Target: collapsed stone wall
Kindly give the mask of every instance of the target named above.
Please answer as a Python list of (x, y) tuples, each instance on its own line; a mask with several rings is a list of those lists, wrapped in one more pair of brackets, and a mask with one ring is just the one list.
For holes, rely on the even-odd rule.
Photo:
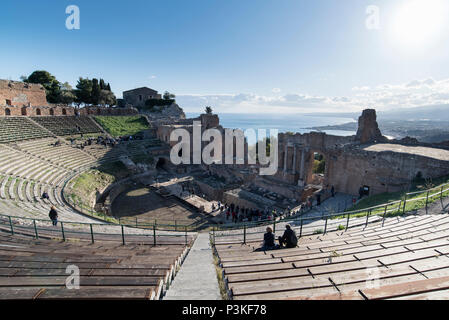
[(22, 82), (5, 80), (0, 80), (0, 105), (5, 106), (15, 106), (20, 107), (32, 105), (47, 106), (46, 93), (45, 88), (39, 84), (30, 84)]

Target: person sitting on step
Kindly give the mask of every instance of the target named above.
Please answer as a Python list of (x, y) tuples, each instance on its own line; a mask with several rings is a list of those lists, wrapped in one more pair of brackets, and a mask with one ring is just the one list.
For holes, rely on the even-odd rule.
[(264, 235), (264, 239), (262, 247), (255, 250), (256, 251), (263, 251), (274, 250), (279, 248), (275, 243), (275, 237), (273, 233), (273, 231), (271, 227), (267, 227), (266, 229), (266, 233)]
[(285, 246), (287, 248), (295, 248), (297, 245), (298, 240), (296, 234), (289, 224), (287, 224), (286, 227), (286, 229), (283, 235), (283, 236), (278, 238), (279, 244), (281, 248)]

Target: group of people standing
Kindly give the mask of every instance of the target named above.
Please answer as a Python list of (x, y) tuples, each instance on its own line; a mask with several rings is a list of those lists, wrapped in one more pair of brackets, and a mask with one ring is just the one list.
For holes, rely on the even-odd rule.
[(257, 221), (266, 220), (273, 220), (279, 217), (286, 217), (297, 214), (299, 211), (292, 211), (290, 207), (283, 211), (279, 211), (275, 208), (270, 211), (267, 207), (263, 210), (256, 208), (250, 208), (240, 207), (232, 203), (230, 205), (226, 204), (221, 206), (220, 202), (218, 207), (221, 213), (224, 213), (227, 222), (231, 220), (233, 223)]

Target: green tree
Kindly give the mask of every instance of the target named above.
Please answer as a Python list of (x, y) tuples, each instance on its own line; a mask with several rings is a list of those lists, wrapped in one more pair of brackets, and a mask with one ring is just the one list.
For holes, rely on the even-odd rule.
[(106, 86), (104, 80), (100, 78), (100, 89), (102, 90), (106, 90)]
[(41, 84), (45, 88), (46, 92), (47, 101), (51, 103), (56, 103), (60, 102), (59, 99), (61, 93), (60, 82), (56, 78), (56, 77), (51, 74), (47, 71), (43, 70), (37, 70), (32, 73), (28, 78), (24, 77), (22, 78), (24, 82), (28, 83)]
[(86, 104), (91, 104), (92, 102), (91, 96), (92, 94), (92, 81), (87, 78), (83, 79), (85, 78), (80, 77), (76, 86), (77, 89), (75, 89), (76, 100), (75, 101), (79, 104), (83, 103)]
[(93, 105), (97, 105), (99, 104), (100, 96), (100, 91), (101, 91), (98, 79), (94, 78), (92, 80), (92, 86), (91, 99), (91, 103), (95, 104)]
[(66, 83), (61, 84), (60, 88), (61, 88), (60, 94), (59, 101), (60, 102), (64, 104), (69, 104), (73, 103), (76, 99), (76, 96), (74, 91), (68, 82), (64, 82)]
[(167, 91), (165, 91), (163, 97), (164, 100), (176, 99), (174, 98), (176, 97), (175, 94), (170, 93)]
[(98, 103), (102, 105), (107, 105), (112, 106), (116, 104), (116, 98), (114, 94), (110, 91), (106, 90), (101, 90), (99, 95), (99, 99)]

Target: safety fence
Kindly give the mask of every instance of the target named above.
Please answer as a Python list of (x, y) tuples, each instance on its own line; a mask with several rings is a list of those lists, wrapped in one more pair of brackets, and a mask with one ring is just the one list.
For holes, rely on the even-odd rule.
[(187, 245), (193, 240), (193, 235), (186, 230), (170, 233), (162, 233), (154, 227), (150, 230), (137, 229), (126, 225), (122, 225), (103, 223), (87, 223), (63, 221), (58, 221), (55, 225), (52, 220), (42, 219), (37, 219), (4, 215), (0, 214), (0, 231), (14, 235), (32, 236), (36, 239), (42, 238), (49, 239), (54, 239), (63, 241), (72, 240), (85, 240), (94, 243), (97, 241), (113, 241), (122, 243), (123, 245), (130, 243), (157, 245), (183, 244)]
[(425, 213), (429, 214), (429, 205), (436, 201), (440, 201), (441, 205), (441, 210), (445, 208), (443, 199), (449, 195), (449, 183), (440, 186), (421, 191), (411, 192), (405, 194), (403, 199), (361, 209), (337, 213), (324, 214), (320, 216), (303, 217), (304, 213), (298, 217), (288, 217), (277, 219), (274, 221), (266, 221), (248, 222), (241, 225), (223, 225), (214, 227), (210, 234), (213, 243), (218, 243), (222, 239), (226, 239), (222, 242), (241, 243), (245, 243), (250, 240), (260, 240), (262, 235), (265, 231), (263, 227), (271, 226), (275, 234), (276, 226), (283, 222), (291, 224), (293, 228), (297, 233), (298, 237), (315, 234), (325, 234), (330, 231), (342, 230), (346, 230), (352, 227), (364, 225), (367, 226), (369, 222), (382, 221), (382, 227), (386, 218), (391, 216), (402, 215), (408, 212), (412, 212), (418, 209), (425, 209)]

